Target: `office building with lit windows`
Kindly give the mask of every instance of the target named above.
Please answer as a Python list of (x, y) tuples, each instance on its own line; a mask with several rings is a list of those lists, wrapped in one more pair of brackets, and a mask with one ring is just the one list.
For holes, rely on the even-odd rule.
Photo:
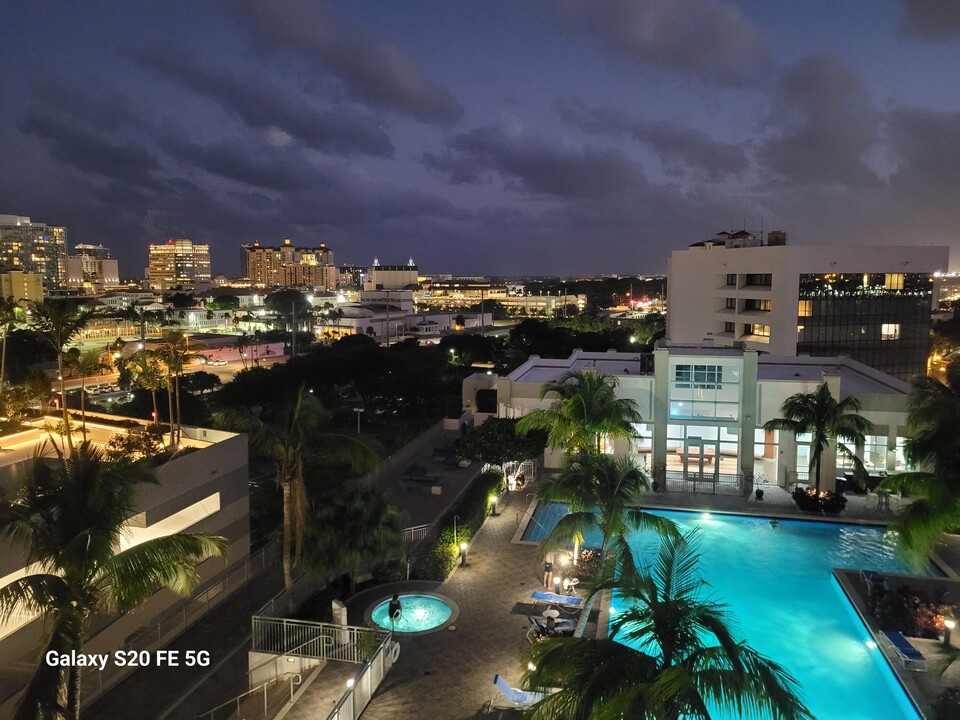
[(172, 239), (160, 245), (150, 244), (148, 264), (146, 275), (150, 289), (163, 291), (181, 286), (190, 287), (199, 282), (209, 282), (211, 278), (210, 252), (208, 244), (197, 244), (188, 239)]
[(290, 239), (285, 239), (282, 246), (265, 246), (257, 242), (241, 246), (241, 273), (253, 287), (262, 288), (301, 286), (327, 291), (336, 291), (338, 274), (333, 259), (333, 251), (323, 243), (316, 247), (302, 247), (294, 246)]
[(0, 215), (0, 268), (41, 275), (47, 288), (61, 287), (65, 282), (67, 274), (67, 228), (32, 222), (29, 217), (10, 215)]
[(765, 239), (744, 231), (720, 234), (712, 239), (672, 253), (669, 262), (667, 337), (673, 342), (694, 343), (709, 339), (719, 346), (741, 345), (746, 348), (783, 356), (847, 357), (896, 377), (908, 380), (925, 372), (929, 346), (930, 317), (936, 302), (934, 273), (948, 269), (949, 248), (932, 246), (790, 246), (784, 232), (770, 232)]

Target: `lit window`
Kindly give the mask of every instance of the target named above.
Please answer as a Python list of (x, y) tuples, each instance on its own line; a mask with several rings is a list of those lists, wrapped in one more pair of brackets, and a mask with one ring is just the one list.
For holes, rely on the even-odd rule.
[(769, 337), (770, 333), (770, 327), (765, 325), (757, 324), (753, 324), (749, 326), (749, 334), (758, 336)]
[(904, 286), (904, 274), (900, 273), (886, 273), (884, 280), (884, 288), (890, 290), (902, 290)]
[(881, 340), (896, 340), (900, 339), (900, 323), (885, 323), (881, 325)]
[(812, 317), (812, 300), (800, 300), (798, 306), (798, 317)]

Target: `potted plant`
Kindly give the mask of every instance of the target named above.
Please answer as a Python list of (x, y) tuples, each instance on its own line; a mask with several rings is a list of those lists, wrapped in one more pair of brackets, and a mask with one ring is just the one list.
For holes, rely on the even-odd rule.
[(847, 502), (846, 498), (838, 493), (823, 490), (819, 491), (814, 488), (796, 488), (793, 493), (793, 499), (799, 509), (804, 512), (814, 512), (834, 515), (838, 514), (844, 510)]

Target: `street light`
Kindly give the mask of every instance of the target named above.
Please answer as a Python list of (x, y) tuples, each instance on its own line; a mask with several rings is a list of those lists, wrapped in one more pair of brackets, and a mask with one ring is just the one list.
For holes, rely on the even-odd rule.
[(359, 407), (354, 409), (357, 414), (357, 434), (359, 435), (361, 431), (360, 430), (360, 415), (365, 411), (364, 408)]

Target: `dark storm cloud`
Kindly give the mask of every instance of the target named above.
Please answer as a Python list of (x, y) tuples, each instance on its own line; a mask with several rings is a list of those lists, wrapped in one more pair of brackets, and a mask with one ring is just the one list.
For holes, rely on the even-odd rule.
[(477, 182), (492, 173), (499, 175), (507, 188), (526, 194), (541, 194), (567, 198), (594, 198), (631, 193), (646, 183), (642, 168), (618, 152), (590, 147), (572, 147), (555, 144), (533, 137), (509, 134), (500, 128), (487, 126), (475, 129), (455, 136), (447, 141), (447, 150), (444, 154), (424, 153), (421, 158), (427, 168), (453, 182)]
[(279, 149), (259, 147), (249, 142), (225, 141), (204, 145), (185, 140), (180, 133), (168, 132), (160, 139), (159, 147), (168, 155), (181, 163), (193, 166), (219, 176), (255, 187), (278, 192), (293, 192), (307, 189), (319, 179), (299, 155), (298, 151), (286, 152)]
[(160, 168), (157, 157), (144, 146), (132, 141), (118, 141), (82, 128), (79, 124), (66, 119), (45, 114), (37, 110), (30, 110), (19, 121), (18, 128), (22, 133), (35, 136), (42, 142), (53, 157), (85, 174), (96, 174), (106, 178), (122, 180), (137, 186), (152, 187), (157, 184), (155, 174)]
[(957, 189), (960, 185), (960, 113), (939, 112), (922, 108), (901, 108), (891, 112), (887, 118), (886, 133), (897, 162), (897, 168), (890, 178), (891, 186), (895, 191), (933, 207), (938, 205), (952, 208), (954, 214), (960, 216), (960, 206), (956, 203)]
[(314, 0), (278, 0), (267, 3), (257, 0), (235, 0), (233, 5), (242, 24), (248, 28), (254, 41), (273, 52), (285, 55), (291, 53), (318, 63), (342, 81), (349, 97), (372, 106), (390, 110), (425, 123), (447, 125), (457, 122), (463, 116), (463, 108), (450, 92), (429, 80), (410, 58), (393, 46), (338, 23), (329, 10)]
[(249, 127), (262, 130), (277, 128), (315, 149), (339, 153), (360, 153), (377, 156), (393, 157), (394, 148), (389, 137), (374, 119), (341, 106), (334, 111), (320, 111), (310, 106), (305, 97), (272, 89), (247, 77), (242, 80), (228, 73), (213, 70), (198, 61), (163, 53), (137, 53), (131, 53), (137, 62), (181, 83), (195, 92), (217, 102), (230, 112), (239, 116)]
[(960, 36), (960, 4), (955, 0), (903, 0), (905, 13), (902, 29), (906, 34), (932, 41), (944, 41)]
[(775, 134), (760, 146), (758, 155), (765, 169), (789, 184), (870, 185), (876, 182), (876, 176), (865, 161), (866, 152), (878, 141), (881, 115), (859, 78), (833, 58), (822, 56), (808, 56), (782, 72), (772, 99), (767, 125)]
[(742, 85), (765, 73), (769, 57), (766, 41), (754, 25), (734, 3), (721, 0), (586, 0), (547, 0), (567, 27), (593, 36), (602, 47), (614, 56), (648, 66), (677, 70), (709, 84)]
[(565, 99), (556, 101), (553, 106), (559, 117), (566, 123), (587, 133), (617, 137), (629, 137), (647, 146), (658, 156), (667, 175), (678, 177), (691, 171), (713, 181), (743, 173), (748, 167), (747, 157), (743, 149), (733, 144), (718, 142), (705, 133), (673, 122), (640, 120), (617, 108), (589, 108), (580, 99)]

